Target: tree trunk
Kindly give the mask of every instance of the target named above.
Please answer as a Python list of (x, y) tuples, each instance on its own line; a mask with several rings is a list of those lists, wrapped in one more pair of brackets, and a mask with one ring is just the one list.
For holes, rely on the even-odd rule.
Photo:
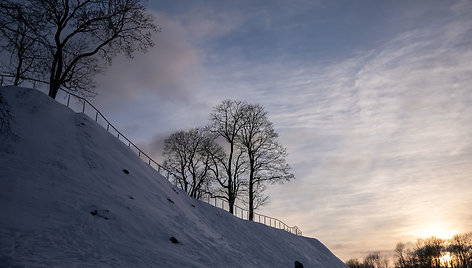
[(228, 182), (228, 194), (229, 212), (232, 214), (234, 214), (234, 201), (235, 197), (234, 196), (235, 194), (233, 190), (232, 170), (232, 161), (234, 150), (234, 142), (232, 139), (230, 142), (230, 153), (228, 159), (228, 166), (227, 170)]
[(228, 197), (229, 208), (229, 212), (234, 215), (234, 205), (235, 201), (233, 195), (234, 197), (234, 194), (230, 194), (228, 195), (229, 199)]
[(49, 94), (48, 92), (49, 97), (53, 98), (54, 99), (56, 98), (59, 88), (59, 87), (58, 83), (54, 81), (50, 81)]
[(249, 220), (252, 221), (253, 221), (254, 217), (254, 192), (253, 185), (254, 173), (253, 162), (254, 162), (251, 158), (250, 161), (250, 167), (249, 186)]
[(50, 80), (49, 97), (55, 99), (57, 95), (57, 93), (61, 85), (61, 78), (63, 66), (63, 60), (62, 47), (59, 40), (59, 36), (61, 31), (61, 29), (56, 33), (55, 38), (57, 49), (54, 55), (50, 73), (51, 71), (49, 82)]
[[(233, 177), (229, 176), (228, 183), (228, 196), (229, 212), (232, 214), (234, 214), (234, 196), (232, 179), (231, 178)], [(228, 175), (230, 175), (229, 173)]]
[(249, 187), (249, 220), (252, 221), (253, 221), (254, 217), (254, 200), (253, 185), (252, 180), (250, 180)]

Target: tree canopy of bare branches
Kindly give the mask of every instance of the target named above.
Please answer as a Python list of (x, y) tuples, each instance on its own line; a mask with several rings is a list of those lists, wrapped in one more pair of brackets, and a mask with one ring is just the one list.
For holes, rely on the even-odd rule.
[[(96, 73), (102, 70), (105, 63), (111, 63), (111, 59), (120, 52), (131, 57), (135, 51), (144, 51), (153, 44), (151, 37), (151, 33), (158, 30), (154, 24), (152, 15), (147, 13), (141, 0), (27, 0), (20, 1), (5, 0), (1, 10), (9, 15), (3, 24), (8, 26), (1, 34), (8, 37), (7, 47), (11, 50), (16, 61), (10, 61), (19, 71), (14, 73), (15, 79), (26, 79), (42, 82), (49, 84), (49, 96), (55, 98), (60, 87), (79, 92), (92, 92), (95, 85), (93, 78)], [(42, 75), (29, 76), (33, 73)]]
[(2, 49), (1, 56), (5, 60), (1, 62), (0, 69), (3, 79), (7, 79), (12, 80), (13, 85), (17, 86), (30, 77), (38, 76), (38, 63), (42, 56), (40, 43), (35, 37), (35, 28), (40, 28), (42, 24), (41, 20), (36, 22), (37, 16), (29, 12), (25, 12), (21, 5), (13, 2), (6, 1), (0, 4), (0, 34), (1, 38), (0, 45)]
[(164, 141), (164, 155), (165, 157), (164, 166), (176, 175), (175, 182), (179, 187), (187, 192), (192, 198), (201, 198), (207, 191), (206, 187), (209, 182), (210, 174), (209, 175), (211, 158), (210, 158), (208, 146), (214, 146), (213, 141), (208, 136), (206, 130), (195, 128), (188, 131), (179, 131), (174, 133)]
[(263, 188), (260, 184), (288, 181), (295, 177), (290, 171), (290, 166), (286, 163), (286, 159), (287, 154), (285, 148), (277, 142), (278, 135), (275, 131), (272, 124), (268, 118), (267, 113), (262, 105), (256, 104), (249, 104), (244, 107), (244, 121), (241, 133), (238, 137), (238, 141), (245, 151), (248, 158), (248, 167), (249, 171), (248, 186), (249, 219), (253, 221), (256, 196), (261, 196), (256, 191)]
[(269, 198), (264, 193), (268, 183), (284, 182), (294, 178), (285, 159), (287, 155), (285, 148), (277, 142), (278, 136), (268, 118), (263, 106), (258, 104), (249, 104), (243, 101), (233, 100), (225, 100), (220, 104), (215, 106), (210, 116), (210, 124), (203, 130), (180, 131), (171, 135), (165, 142), (164, 154), (166, 158), (166, 166), (178, 174), (177, 185), (188, 192), (188, 187), (193, 188), (192, 183), (186, 186), (186, 178), (194, 176), (187, 175), (189, 163), (193, 161), (198, 161), (201, 172), (197, 173), (206, 175), (204, 186), (208, 182), (207, 192), (210, 196), (224, 198), (229, 202), (229, 211), (234, 214), (234, 207), (237, 200), (248, 205), (249, 209), (249, 220), (253, 220), (255, 209), (265, 204)]
[(221, 167), (222, 171), (225, 175), (215, 176), (219, 185), (225, 193), (221, 198), (228, 200), (230, 213), (234, 213), (234, 206), (240, 190), (245, 184), (245, 180), (243, 176), (246, 172), (247, 158), (237, 143), (239, 135), (243, 126), (243, 120), (244, 116), (243, 111), (247, 103), (241, 101), (225, 100), (214, 108), (213, 112), (210, 116), (210, 130), (226, 142), (227, 148), (227, 153), (219, 154), (219, 157), (214, 157), (215, 162), (214, 168)]

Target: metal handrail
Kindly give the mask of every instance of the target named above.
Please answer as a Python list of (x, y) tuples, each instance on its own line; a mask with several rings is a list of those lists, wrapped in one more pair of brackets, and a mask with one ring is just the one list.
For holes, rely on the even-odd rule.
[[(74, 111), (83, 113), (93, 119), (110, 133), (115, 132), (117, 138), (125, 144), (127, 144), (130, 149), (135, 149), (139, 158), (155, 169), (160, 174), (167, 178), (170, 181), (171, 176), (175, 178), (177, 177), (174, 173), (158, 163), (149, 156), (125, 136), (115, 127), (111, 124), (99, 110), (85, 98), (70, 92), (63, 89), (59, 89), (66, 94), (64, 100), (67, 103), (62, 103)], [(254, 212), (253, 221), (261, 223), (271, 227), (285, 230), (296, 235), (302, 235), (302, 231), (296, 226), (291, 227), (280, 220)], [(227, 200), (217, 197), (209, 197), (208, 195), (207, 200), (201, 200), (209, 204), (227, 211), (229, 211), (229, 206)], [(249, 220), (249, 210), (240, 207), (236, 205), (234, 205), (233, 215), (242, 219)], [(73, 104), (71, 104), (71, 96), (77, 99), (79, 102), (78, 106), (76, 105), (74, 110)], [(88, 113), (86, 107), (88, 104), (92, 109), (92, 114)], [(99, 116), (106, 124), (104, 125), (99, 122)], [(61, 98), (57, 97), (56, 100), (61, 103)], [(222, 206), (218, 206), (219, 203)]]

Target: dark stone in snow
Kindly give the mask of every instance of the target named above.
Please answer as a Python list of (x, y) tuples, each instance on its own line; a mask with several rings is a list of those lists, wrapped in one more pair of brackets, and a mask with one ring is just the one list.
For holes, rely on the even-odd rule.
[(126, 169), (121, 170), (126, 174), (129, 174), (129, 171)]
[(129, 197), (129, 198), (134, 200), (134, 197), (130, 196)]
[(175, 238), (175, 237), (171, 237), (169, 240), (173, 243), (176, 244), (180, 242)]
[(109, 219), (107, 215), (109, 215), (110, 210), (94, 210), (90, 212), (91, 215), (96, 216), (97, 216), (106, 220), (108, 220)]
[(295, 261), (295, 268), (303, 268), (303, 264), (297, 261)]
[(169, 198), (166, 199), (171, 203), (174, 204), (174, 202)]

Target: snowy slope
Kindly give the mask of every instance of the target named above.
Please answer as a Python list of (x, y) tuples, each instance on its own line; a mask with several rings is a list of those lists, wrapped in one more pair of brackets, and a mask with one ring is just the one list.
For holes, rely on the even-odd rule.
[[(36, 90), (4, 86), (0, 91), (11, 107), (15, 120), (12, 125), (13, 135), (0, 137), (0, 267), (230, 267), (294, 267), (294, 261), (300, 261), (306, 267), (347, 267), (316, 239), (301, 237), (257, 223), (241, 220), (222, 210), (189, 197), (183, 192), (175, 188), (164, 178), (143, 162), (123, 144), (86, 116), (72, 111)], [(175, 237), (179, 243), (170, 242), (170, 237)]]

